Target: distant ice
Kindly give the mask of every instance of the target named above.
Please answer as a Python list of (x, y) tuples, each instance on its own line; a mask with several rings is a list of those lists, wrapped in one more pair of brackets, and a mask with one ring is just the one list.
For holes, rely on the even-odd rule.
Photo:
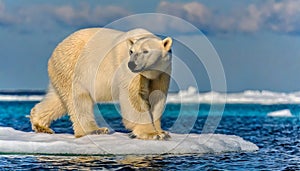
[(26, 132), (18, 131), (8, 127), (0, 127), (0, 153), (43, 154), (57, 154), (80, 155), (88, 154), (92, 155), (107, 154), (181, 154), (196, 154), (213, 153), (236, 152), (250, 152), (257, 151), (258, 147), (252, 143), (244, 140), (240, 137), (232, 135), (210, 134), (171, 134), (172, 138), (168, 141), (141, 140), (135, 139), (130, 139), (125, 133), (115, 133), (111, 135), (99, 135), (87, 136), (75, 139), (74, 136), (69, 134), (39, 134), (31, 132)]
[(198, 93), (196, 88), (192, 87), (189, 87), (188, 90), (182, 90), (178, 93), (169, 94), (168, 97), (167, 102), (170, 103), (216, 103), (239, 104), (300, 104), (300, 92), (288, 93), (283, 93), (267, 91), (249, 90), (239, 93), (228, 93), (228, 94), (216, 92)]
[[(186, 90), (182, 90), (177, 93), (169, 93), (167, 100), (167, 103), (209, 103), (207, 104), (213, 103), (217, 103), (240, 104), (300, 104), (300, 92), (288, 93), (273, 92), (264, 90), (263, 91), (253, 90), (249, 90), (239, 93), (228, 93), (228, 94), (216, 92), (198, 93), (197, 89), (193, 87), (190, 87)], [(0, 101), (39, 101), (44, 97), (41, 95), (27, 95), (29, 96), (23, 95), (0, 95)]]
[(44, 96), (40, 95), (0, 95), (0, 101), (38, 101), (42, 100)]
[(268, 113), (267, 116), (276, 117), (292, 117), (293, 116), (289, 109), (283, 109), (285, 110), (281, 110)]

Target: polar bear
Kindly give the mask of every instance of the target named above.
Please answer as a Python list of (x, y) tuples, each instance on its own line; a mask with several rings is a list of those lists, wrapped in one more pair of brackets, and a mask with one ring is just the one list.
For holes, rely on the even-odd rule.
[(48, 91), (44, 99), (33, 107), (30, 114), (30, 119), (33, 131), (47, 133), (55, 133), (49, 127), (52, 121), (55, 120), (68, 113), (73, 124), (73, 128), (75, 137), (81, 137), (90, 134), (106, 134), (109, 132), (108, 128), (98, 126), (95, 120), (93, 110), (93, 105), (98, 102), (119, 101), (123, 123), (126, 128), (132, 131), (129, 135), (131, 138), (164, 140), (170, 138), (168, 132), (162, 130), (160, 121), (164, 108), (170, 80), (171, 66), (171, 52), (172, 40), (169, 36), (163, 40), (148, 31), (144, 29), (134, 29), (127, 32), (104, 28), (88, 28), (75, 32), (58, 44), (48, 62), (48, 72), (50, 80)]

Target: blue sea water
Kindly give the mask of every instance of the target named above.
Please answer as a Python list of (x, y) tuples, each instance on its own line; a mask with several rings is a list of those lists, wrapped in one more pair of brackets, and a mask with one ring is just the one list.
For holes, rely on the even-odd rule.
[[(155, 155), (147, 156), (133, 155), (79, 156), (64, 156), (36, 155), (0, 154), (0, 170), (28, 170), (32, 169), (75, 170), (100, 170), (104, 169), (115, 170), (134, 170), (138, 169), (147, 170), (300, 170), (300, 105), (295, 104), (273, 105), (247, 104), (226, 104), (222, 118), (215, 132), (223, 134), (236, 135), (254, 143), (260, 148), (258, 152), (240, 153), (208, 154), (200, 155)], [(37, 102), (14, 102), (2, 101), (0, 104), (0, 127), (10, 127), (27, 132), (31, 131), (30, 121), (26, 116)], [(98, 106), (105, 120), (113, 130), (123, 132), (128, 132), (123, 126), (121, 122), (121, 117), (116, 109), (114, 104), (99, 104)], [(188, 104), (184, 112), (188, 113), (195, 109), (199, 110), (197, 119), (190, 133), (200, 133), (207, 118), (208, 112), (211, 106), (208, 104)], [(179, 111), (183, 109), (181, 104), (167, 104), (162, 120), (162, 125), (164, 129), (169, 130), (178, 118)], [(52, 127), (56, 133), (73, 133), (72, 126), (67, 115), (65, 117), (53, 122)], [(274, 111), (282, 110), (283, 109), (289, 109), (294, 117), (268, 117), (267, 113)]]

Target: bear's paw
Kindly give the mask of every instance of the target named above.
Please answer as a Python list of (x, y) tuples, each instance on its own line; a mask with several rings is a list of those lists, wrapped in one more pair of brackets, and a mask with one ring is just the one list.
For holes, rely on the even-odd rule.
[(34, 124), (33, 129), (35, 132), (39, 133), (43, 133), (54, 134), (54, 131), (48, 127), (41, 126), (38, 124)]
[(159, 131), (161, 132), (145, 133), (132, 133), (134, 132), (129, 133), (129, 137), (133, 139), (134, 138), (145, 140), (169, 140), (171, 137), (167, 131)]
[(93, 135), (107, 134), (109, 134), (109, 129), (105, 127), (101, 127), (103, 128), (98, 128), (98, 129), (91, 132), (90, 134)]

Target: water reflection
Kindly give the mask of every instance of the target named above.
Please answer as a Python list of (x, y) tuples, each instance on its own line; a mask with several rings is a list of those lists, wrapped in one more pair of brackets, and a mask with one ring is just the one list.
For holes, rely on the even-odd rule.
[(159, 156), (135, 156), (130, 155), (126, 156), (122, 159), (118, 161), (121, 164), (133, 167), (134, 168), (162, 168), (163, 166), (163, 165), (156, 162), (155, 161), (163, 160), (163, 157)]
[(44, 168), (60, 169), (73, 170), (95, 170), (110, 169), (114, 170), (125, 169), (148, 169), (152, 168), (161, 169), (163, 168), (163, 163), (157, 162), (163, 160), (163, 156), (143, 156), (126, 155), (122, 156), (40, 156), (36, 157), (37, 163)]

